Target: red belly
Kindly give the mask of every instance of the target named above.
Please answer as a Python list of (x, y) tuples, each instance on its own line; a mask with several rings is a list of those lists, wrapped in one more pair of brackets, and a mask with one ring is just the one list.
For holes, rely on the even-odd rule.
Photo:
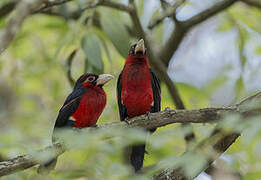
[(150, 92), (146, 91), (148, 92), (138, 94), (134, 92), (129, 95), (130, 96), (125, 96), (125, 98), (123, 98), (123, 102), (125, 106), (127, 109), (127, 113), (129, 117), (133, 117), (148, 113), (149, 112), (151, 111), (151, 105), (153, 101), (153, 97)]
[(127, 109), (127, 113), (129, 117), (132, 117), (141, 115), (151, 111), (151, 106), (154, 100), (153, 99), (153, 92), (151, 82), (151, 75), (149, 70), (147, 67), (139, 65), (131, 65), (126, 67), (123, 72), (122, 79), (122, 93), (121, 91), (122, 102)]
[(92, 89), (90, 89), (87, 93), (83, 95), (80, 103), (77, 109), (72, 116), (75, 120), (74, 127), (81, 128), (95, 125), (103, 110), (106, 104), (106, 96), (104, 92), (102, 89), (103, 92), (98, 92)]

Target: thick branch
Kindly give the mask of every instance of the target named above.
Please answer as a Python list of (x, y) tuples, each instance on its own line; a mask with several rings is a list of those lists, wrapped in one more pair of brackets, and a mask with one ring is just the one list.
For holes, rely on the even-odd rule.
[[(214, 161), (232, 145), (240, 135), (241, 134), (235, 133), (230, 133), (232, 134), (224, 135), (217, 140), (217, 141), (213, 138), (208, 138), (208, 141), (203, 145), (201, 144), (194, 149), (193, 152), (205, 152), (205, 154), (204, 155), (209, 159), (207, 163), (201, 169), (198, 173), (193, 176), (195, 177), (187, 177), (181, 167), (173, 169), (167, 169), (161, 172), (161, 173), (154, 177), (155, 180), (164, 180), (168, 179), (173, 180), (189, 180), (194, 178), (209, 167)], [(213, 157), (213, 153), (210, 155), (208, 155), (209, 151), (213, 150), (212, 149), (216, 151), (215, 156), (216, 157)], [(211, 146), (211, 141), (215, 140), (215, 144)]]
[[(204, 171), (222, 154), (233, 144), (240, 135), (239, 133), (235, 132), (229, 133), (231, 134), (226, 134), (221, 131), (219, 131), (216, 135), (209, 137), (211, 138), (206, 138), (203, 142), (199, 144), (194, 148), (193, 152), (199, 152), (204, 153), (208, 159), (208, 162), (202, 167), (200, 171), (196, 172), (198, 173), (193, 176), (195, 177), (187, 177), (182, 169), (182, 167), (180, 167), (173, 169), (167, 169), (163, 171), (153, 178), (156, 180), (163, 180), (167, 179), (176, 180), (187, 180), (195, 178), (199, 174)], [(235, 105), (234, 107), (237, 111), (238, 112), (245, 116), (249, 116), (250, 115), (254, 112), (256, 113), (256, 108), (258, 109), (257, 105), (261, 106), (260, 105), (261, 97), (261, 93), (257, 93), (256, 95), (250, 97)], [(215, 153), (211, 153), (214, 149)], [(252, 111), (250, 107), (254, 108), (253, 109)], [(259, 112), (260, 114), (260, 110), (257, 110)]]
[[(22, 155), (24, 156), (19, 156), (17, 157), (6, 161), (0, 162), (0, 176), (4, 176), (10, 174), (32, 167), (38, 164), (39, 164), (34, 157), (35, 156), (29, 155)], [(36, 154), (47, 153), (53, 153), (53, 151), (55, 155), (59, 155), (63, 153), (64, 151), (62, 147), (59, 143), (49, 146), (43, 149), (36, 152)]]
[[(194, 110), (177, 110), (167, 109), (161, 112), (144, 115), (130, 119), (127, 123), (123, 122), (107, 124), (99, 126), (99, 128), (122, 127), (140, 127), (144, 128), (151, 129), (164, 126), (169, 124), (176, 123), (211, 123), (215, 122), (221, 118), (228, 113), (247, 113), (250, 111), (249, 106), (250, 102), (261, 102), (261, 92), (251, 97), (232, 107), (222, 108), (209, 108)], [(25, 155), (23, 156), (19, 156), (15, 158), (11, 159), (7, 161), (0, 162), (0, 176), (14, 173), (14, 172), (26, 169), (38, 164), (40, 164), (30, 155)], [(229, 135), (225, 135), (213, 145), (216, 150), (221, 153), (225, 151), (235, 140), (238, 136), (238, 134), (233, 133)], [(55, 152), (56, 156), (62, 154), (64, 151), (59, 144), (55, 144), (55, 145), (36, 152), (36, 154), (51, 151)], [(181, 173), (180, 170), (174, 169), (176, 170), (168, 170), (169, 173), (173, 173), (173, 178), (174, 177)], [(161, 179), (165, 175), (161, 173), (158, 177)], [(201, 144), (196, 148), (202, 148), (202, 144)], [(174, 173), (178, 171), (180, 173)]]
[(176, 23), (176, 25), (175, 29), (172, 34), (171, 37), (166, 43), (162, 49), (159, 56), (163, 61), (166, 66), (168, 66), (168, 64), (171, 58), (175, 52), (178, 48), (184, 37), (189, 30), (196, 25), (200, 23), (213, 16), (229, 7), (237, 1), (238, 0), (224, 0), (207, 9), (196, 15), (185, 21)]

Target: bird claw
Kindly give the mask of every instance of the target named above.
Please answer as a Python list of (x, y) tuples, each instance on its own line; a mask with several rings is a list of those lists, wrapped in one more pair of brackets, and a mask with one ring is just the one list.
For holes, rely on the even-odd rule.
[(126, 125), (130, 125), (130, 120), (129, 122), (130, 118), (128, 117), (127, 117), (123, 120), (128, 124)]
[(150, 121), (150, 116), (151, 112), (146, 112), (146, 115)]

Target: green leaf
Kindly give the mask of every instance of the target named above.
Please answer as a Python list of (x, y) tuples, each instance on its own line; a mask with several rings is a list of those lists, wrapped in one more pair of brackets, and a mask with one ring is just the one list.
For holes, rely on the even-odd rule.
[(99, 69), (94, 66), (90, 63), (88, 62), (90, 62), (86, 57), (85, 62), (84, 72), (87, 73), (102, 74), (104, 72), (103, 69)]
[[(100, 41), (98, 37), (94, 34), (87, 34), (82, 40), (82, 48), (85, 54), (87, 63), (85, 63), (89, 65), (87, 66), (92, 68), (93, 71), (94, 69), (103, 72), (104, 66), (102, 59), (101, 52)], [(87, 71), (87, 68), (86, 69)]]
[[(110, 16), (108, 16), (103, 15), (101, 23), (102, 25), (103, 30), (117, 50), (123, 57), (125, 57), (129, 54), (128, 53), (130, 47), (130, 43), (129, 39), (130, 39), (129, 35), (124, 25), (117, 17), (117, 19)], [(110, 17), (110, 20), (109, 18)]]
[(109, 49), (105, 41), (106, 40), (103, 40), (101, 41), (105, 52), (108, 59), (110, 63), (111, 65), (112, 63), (112, 61)]

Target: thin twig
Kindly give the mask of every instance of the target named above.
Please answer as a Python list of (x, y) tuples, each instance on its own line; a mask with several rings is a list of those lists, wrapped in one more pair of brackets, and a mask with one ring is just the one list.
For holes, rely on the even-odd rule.
[(129, 12), (131, 9), (127, 6), (123, 4), (111, 1), (101, 0), (98, 1), (90, 4), (89, 4), (83, 8), (81, 9), (83, 10), (95, 8), (99, 6), (103, 6), (115, 9), (126, 12)]
[(167, 8), (171, 6), (169, 3), (164, 0), (160, 0), (161, 5), (162, 9), (166, 10)]
[(179, 0), (181, 1), (177, 1), (173, 6), (165, 7), (165, 8), (162, 14), (161, 14), (157, 17), (155, 19), (151, 20), (148, 26), (148, 28), (152, 30), (154, 28), (163, 22), (164, 19), (168, 17), (174, 18), (176, 21), (176, 12), (177, 8), (181, 6), (185, 1), (186, 0)]
[(43, 11), (54, 6), (55, 6), (67, 3), (67, 2), (74, 1), (72, 0), (56, 0), (52, 1), (48, 0), (44, 2), (40, 7), (35, 9), (33, 12), (34, 13), (42, 12)]
[[(74, 1), (72, 0), (60, 0), (50, 1), (46, 0), (48, 1), (44, 1), (40, 6), (33, 10), (32, 9), (32, 13), (37, 13), (45, 11), (45, 10), (54, 6), (60, 5), (66, 3), (70, 1)], [(12, 1), (11, 1), (4, 5), (0, 8), (0, 18), (1, 18), (7, 15), (14, 10), (15, 7), (19, 1), (20, 0), (14, 0)]]
[(73, 51), (69, 56), (66, 61), (67, 78), (72, 88), (74, 86), (75, 82), (75, 80), (73, 78), (71, 73), (72, 63), (77, 51), (77, 49)]

